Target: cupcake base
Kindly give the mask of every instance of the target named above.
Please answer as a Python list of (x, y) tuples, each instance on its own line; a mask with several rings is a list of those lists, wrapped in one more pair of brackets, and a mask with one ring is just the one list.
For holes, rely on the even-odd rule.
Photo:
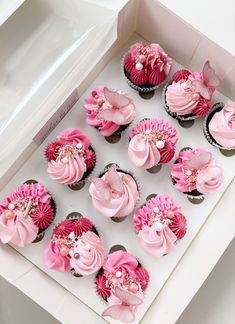
[(163, 164), (159, 164), (152, 167), (153, 168), (146, 169), (146, 171), (152, 174), (155, 174), (161, 171), (162, 165)]
[(215, 140), (211, 135), (209, 132), (209, 124), (215, 113), (220, 111), (223, 109), (224, 105), (223, 103), (217, 103), (211, 108), (213, 109), (206, 117), (204, 121), (203, 129), (204, 135), (207, 141), (213, 146), (221, 150), (219, 151), (225, 156), (230, 157), (234, 155), (235, 155), (235, 147), (224, 147), (217, 142)]

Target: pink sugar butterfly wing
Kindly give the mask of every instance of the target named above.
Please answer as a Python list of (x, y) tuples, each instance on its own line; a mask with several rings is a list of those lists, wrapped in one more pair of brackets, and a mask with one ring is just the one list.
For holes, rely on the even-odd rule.
[(220, 80), (218, 76), (216, 75), (215, 71), (210, 65), (209, 61), (206, 61), (204, 65), (202, 73), (205, 81), (205, 84), (209, 87), (214, 87), (214, 88), (219, 86), (220, 82)]
[(110, 191), (108, 186), (102, 179), (98, 177), (92, 176), (93, 177), (89, 177), (89, 181), (92, 182), (97, 190), (103, 198), (103, 199), (108, 200), (109, 200), (110, 196)]
[(108, 108), (103, 110), (98, 113), (97, 118), (100, 119), (108, 121), (113, 122), (119, 125), (123, 123), (124, 122), (124, 118), (122, 114), (121, 114), (119, 110), (110, 108)]
[(185, 164), (191, 168), (199, 170), (204, 168), (205, 167), (210, 163), (212, 158), (212, 154), (209, 152), (203, 152), (198, 155), (194, 157), (187, 161), (185, 161)]
[(141, 304), (142, 303), (142, 299), (135, 295), (131, 293), (126, 290), (123, 289), (118, 286), (115, 286), (114, 295), (122, 301), (122, 304), (130, 306), (136, 306)]
[(116, 169), (116, 167), (114, 163), (109, 169), (108, 174), (108, 178), (110, 186), (113, 190), (119, 193), (123, 193), (124, 189), (123, 182), (118, 173)]
[(121, 305), (113, 305), (108, 307), (102, 314), (102, 316), (109, 316), (114, 319), (117, 320), (128, 323), (134, 321), (135, 317), (134, 313), (132, 309), (129, 308), (131, 307), (126, 306), (119, 304)]
[(207, 100), (211, 99), (210, 98), (210, 94), (207, 87), (202, 81), (198, 80), (194, 80), (193, 82), (192, 80), (192, 84), (201, 95), (201, 96)]
[(109, 89), (106, 87), (104, 87), (104, 95), (107, 101), (113, 106), (117, 108), (121, 108), (127, 106), (130, 102), (130, 100), (126, 95), (120, 94), (117, 92), (113, 90)]

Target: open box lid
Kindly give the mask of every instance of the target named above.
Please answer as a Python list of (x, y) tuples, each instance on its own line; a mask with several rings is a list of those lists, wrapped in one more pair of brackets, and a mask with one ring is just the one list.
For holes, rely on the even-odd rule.
[(1, 167), (0, 174), (0, 180), (9, 168), (35, 137), (38, 141), (37, 133), (70, 94), (80, 83), (113, 43), (117, 37), (117, 13), (111, 10), (85, 0), (69, 0), (65, 1), (59, 0), (27, 0), (0, 28), (0, 42), (1, 46), (0, 55), (0, 148), (1, 152), (0, 163)]

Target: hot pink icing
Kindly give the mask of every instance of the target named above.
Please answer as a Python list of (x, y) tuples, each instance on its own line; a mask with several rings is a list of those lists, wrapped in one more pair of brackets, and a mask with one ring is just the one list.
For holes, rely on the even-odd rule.
[(209, 131), (209, 132), (216, 142), (222, 146), (226, 148), (234, 148), (235, 146), (235, 102), (229, 101), (228, 101), (224, 108), (214, 114), (208, 125)]
[(23, 247), (31, 243), (36, 239), (38, 232), (38, 228), (30, 217), (24, 217), (24, 214), (20, 211), (16, 210), (13, 217), (9, 218), (7, 216), (8, 210), (5, 210), (0, 216), (0, 238), (3, 243), (12, 243), (18, 246)]
[(172, 81), (179, 82), (177, 81), (186, 80), (184, 81), (188, 80), (188, 78), (191, 73), (189, 70), (183, 69), (181, 70), (179, 70), (174, 73), (172, 77)]
[(199, 116), (203, 116), (209, 112), (210, 108), (210, 101), (205, 99), (206, 98), (201, 97), (200, 98), (196, 107), (193, 111), (193, 114), (195, 114)]
[[(118, 171), (118, 174), (121, 176), (123, 184), (123, 192), (118, 192), (112, 191), (110, 199), (105, 200), (92, 182), (89, 188), (89, 192), (92, 198), (92, 202), (95, 209), (101, 212), (104, 216), (109, 217), (123, 217), (129, 215), (133, 210), (139, 198), (139, 195), (137, 185), (135, 181), (131, 175)], [(101, 177), (105, 182), (105, 183), (109, 185), (108, 172), (107, 172)]]
[[(173, 158), (174, 154), (174, 147), (177, 141), (176, 129), (170, 124), (163, 120), (157, 119), (151, 120), (145, 120), (136, 125), (129, 133), (130, 140), (128, 150), (128, 154), (133, 163), (138, 167), (142, 168), (147, 169), (151, 168), (159, 163), (167, 163)], [(162, 144), (162, 147), (157, 144)]]
[(60, 251), (60, 247), (53, 241), (50, 241), (50, 242), (44, 250), (43, 253), (43, 260), (46, 266), (51, 269), (61, 272), (68, 272), (71, 268), (70, 263), (70, 259), (69, 255), (67, 255), (63, 256)]
[(108, 296), (109, 298), (111, 293), (110, 287), (107, 286), (106, 283), (107, 280), (105, 275), (103, 273), (102, 275), (98, 275), (98, 276), (95, 281), (96, 289), (97, 292), (100, 297), (106, 300), (107, 300)]
[(147, 270), (143, 267), (138, 267), (136, 270), (136, 275), (143, 291), (148, 287), (149, 279), (149, 275)]
[(177, 216), (176, 214), (172, 220), (172, 221), (169, 225), (169, 227), (175, 235), (176, 235), (177, 239), (182, 239), (186, 233), (187, 229), (187, 223), (186, 219), (182, 214), (178, 214)]
[(202, 194), (215, 191), (217, 189), (222, 185), (224, 179), (223, 174), (222, 168), (211, 158), (208, 163), (206, 163), (194, 168), (187, 165), (188, 161), (191, 161), (193, 158), (198, 157), (202, 153), (207, 151), (199, 147), (198, 149), (194, 150), (189, 149), (180, 153), (177, 159), (177, 163), (173, 164), (171, 168), (171, 176), (176, 183), (174, 185), (176, 189), (182, 192), (190, 192), (196, 189)]
[[(97, 127), (103, 136), (110, 136), (120, 128), (120, 125), (124, 125), (128, 124), (133, 121), (136, 115), (135, 108), (133, 101), (126, 93), (120, 90), (109, 90), (127, 98), (127, 104), (122, 106), (118, 107), (111, 102), (105, 97), (104, 86), (97, 86), (92, 92), (92, 93), (85, 101), (84, 107), (87, 112), (87, 123), (91, 126)], [(121, 115), (120, 121), (118, 122), (111, 120), (106, 119), (100, 115), (103, 111), (107, 110), (112, 112), (116, 112), (118, 110)]]
[[(104, 248), (100, 239), (94, 232), (88, 231), (82, 235), (80, 239), (75, 243), (72, 249), (70, 249), (70, 257), (71, 255), (70, 264), (72, 268), (74, 268), (75, 272), (82, 275), (89, 275), (99, 270), (103, 264), (104, 260)], [(80, 257), (76, 257), (77, 254)]]

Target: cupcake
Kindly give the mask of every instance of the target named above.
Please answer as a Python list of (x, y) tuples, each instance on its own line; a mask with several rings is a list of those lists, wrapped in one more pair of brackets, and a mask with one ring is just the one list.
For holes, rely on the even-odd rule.
[(85, 100), (84, 108), (86, 109), (87, 115), (86, 121), (88, 125), (92, 126), (98, 129), (101, 135), (107, 138), (113, 135), (121, 134), (122, 131), (126, 129), (136, 116), (135, 106), (132, 99), (128, 95), (128, 94), (120, 90), (112, 90), (104, 86), (97, 86), (92, 92), (90, 96)]
[(188, 120), (192, 120), (198, 117), (203, 116), (208, 113), (211, 107), (211, 99), (216, 87), (219, 85), (220, 81), (218, 77), (215, 72), (210, 65), (208, 60), (204, 65), (202, 72), (192, 72), (188, 70), (183, 69), (178, 71), (174, 73), (170, 84), (166, 86), (163, 92), (164, 96), (165, 108), (168, 114), (172, 117), (179, 120), (183, 121)]
[(131, 87), (140, 92), (147, 92), (155, 90), (159, 86), (165, 81), (172, 67), (172, 61), (160, 46), (159, 44), (151, 43), (153, 44), (134, 43), (130, 48), (128, 52), (124, 57), (122, 65), (123, 70), (128, 83)]
[(195, 198), (203, 198), (203, 195), (214, 191), (221, 187), (224, 178), (222, 169), (214, 160), (211, 153), (202, 148), (198, 148), (194, 150), (190, 148), (180, 152), (175, 163), (171, 166), (171, 176), (174, 186), (177, 190), (186, 194), (190, 197)]
[(52, 238), (51, 240), (44, 250), (43, 255), (43, 261), (48, 268), (61, 272), (73, 272), (75, 276), (85, 276), (90, 275), (98, 271), (104, 263), (104, 248), (102, 242), (96, 229), (90, 220), (84, 217), (74, 217), (70, 219), (66, 219), (57, 224), (53, 230)]
[(235, 102), (228, 101), (226, 105), (219, 103), (215, 105), (213, 111), (205, 118), (204, 125), (204, 134), (209, 143), (218, 148), (224, 150), (235, 150)]
[(93, 205), (95, 209), (105, 216), (111, 218), (122, 218), (127, 216), (132, 213), (137, 202), (139, 198), (139, 192), (138, 187), (136, 181), (133, 176), (129, 173), (120, 169), (117, 165), (113, 164), (111, 166), (106, 168), (104, 172), (98, 177), (93, 176), (89, 178), (91, 184), (89, 188), (89, 192), (91, 196)]
[(149, 282), (149, 275), (147, 271), (134, 256), (126, 252), (120, 250), (110, 254), (104, 262), (103, 266), (96, 277), (95, 284), (97, 293), (104, 301), (108, 303), (108, 307), (103, 311), (102, 316), (107, 316), (122, 322), (131, 322), (135, 320), (135, 314), (138, 308), (138, 305), (142, 304), (144, 298), (144, 294)]
[(48, 161), (48, 166), (47, 171), (51, 179), (59, 183), (69, 185), (73, 189), (79, 189), (82, 183), (83, 185), (87, 176), (88, 177), (94, 168), (96, 160), (96, 156), (94, 150), (91, 145), (90, 140), (78, 129), (69, 128), (62, 131), (53, 142), (49, 143), (46, 147), (44, 152), (46, 157)]
[(150, 120), (143, 120), (136, 125), (132, 129), (129, 133), (129, 140), (128, 155), (131, 160), (137, 167), (145, 169), (150, 169), (159, 164), (163, 164), (169, 162), (173, 158), (175, 150), (175, 145), (177, 141), (177, 136), (175, 127), (163, 120), (159, 119), (154, 119)]
[(174, 203), (174, 202), (168, 195), (163, 195), (161, 196), (157, 196), (146, 202), (143, 206), (136, 210), (133, 220), (134, 224), (134, 228), (138, 236), (138, 240), (141, 247), (146, 253), (158, 258), (170, 252), (174, 248), (176, 241), (181, 240), (187, 232), (187, 223), (186, 219), (182, 213), (180, 207)]
[(55, 217), (56, 209), (54, 201), (43, 185), (34, 181), (34, 183), (26, 183), (17, 187), (17, 189), (7, 195), (3, 203), (0, 204), (0, 240), (4, 243), (11, 243), (19, 247), (23, 247), (35, 241), (38, 241), (43, 238), (45, 230), (49, 227)]

